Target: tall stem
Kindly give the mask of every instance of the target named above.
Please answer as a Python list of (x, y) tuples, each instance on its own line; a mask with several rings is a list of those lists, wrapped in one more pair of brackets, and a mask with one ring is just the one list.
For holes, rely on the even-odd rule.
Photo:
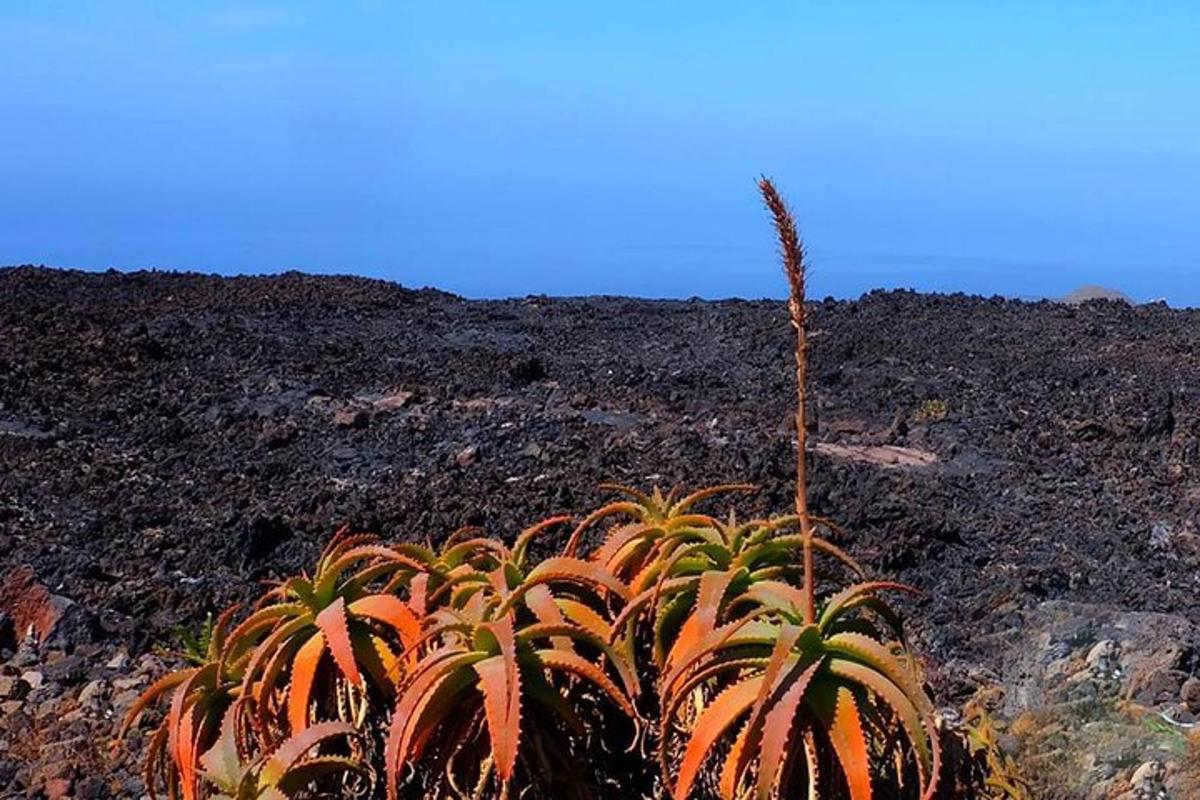
[(795, 416), (797, 457), (795, 491), (795, 512), (800, 521), (803, 545), (804, 597), (803, 614), (806, 625), (815, 621), (815, 599), (816, 593), (812, 545), (813, 531), (807, 503), (806, 454), (807, 415), (806, 410), (807, 348), (804, 249), (791, 211), (771, 181), (762, 176), (757, 183), (766, 205), (772, 215), (780, 246), (780, 253), (789, 287), (788, 311), (795, 334), (794, 352), (797, 399)]

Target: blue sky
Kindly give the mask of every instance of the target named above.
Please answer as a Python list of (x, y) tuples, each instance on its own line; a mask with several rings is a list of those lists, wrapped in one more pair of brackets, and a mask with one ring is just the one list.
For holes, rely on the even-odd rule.
[(852, 296), (876, 286), (1052, 297), (1086, 282), (1115, 286), (1138, 298), (1200, 305), (1200, 5), (1193, 2), (754, 2), (414, 2), (262, 3), (2, 0), (0, 15), (0, 263), (32, 262), (91, 268), (152, 266), (228, 273), (288, 270), (366, 274), (478, 296), (611, 293), (651, 296), (761, 296), (782, 294), (769, 228), (752, 184), (760, 171), (773, 175), (794, 204), (813, 256), (812, 294)]

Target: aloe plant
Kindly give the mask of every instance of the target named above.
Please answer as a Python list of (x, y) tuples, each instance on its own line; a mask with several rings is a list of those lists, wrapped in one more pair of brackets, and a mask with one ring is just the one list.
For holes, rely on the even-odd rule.
[(203, 779), (215, 789), (212, 800), (289, 800), (312, 788), (314, 783), (338, 774), (366, 776), (366, 771), (359, 759), (346, 755), (312, 753), (324, 744), (340, 739), (351, 739), (357, 735), (355, 728), (347, 723), (331, 722), (317, 724), (286, 740), (268, 754), (254, 754), (235, 714), (227, 713), (218, 739), (200, 759)]
[(357, 718), (366, 713), (365, 696), (369, 685), (385, 699), (392, 698), (393, 676), (404, 649), (420, 636), (421, 620), (406, 601), (377, 587), (400, 572), (421, 573), (427, 566), (412, 555), (378, 544), (374, 536), (351, 536), (344, 530), (336, 534), (319, 559), (313, 577), (302, 575), (286, 581), (266, 594), (257, 607), (230, 635), (233, 653), (246, 661), (241, 676), (243, 693), (255, 703), (260, 735), (272, 741), (270, 721), (283, 718), (291, 734), (302, 732), (311, 722), (316, 689), (323, 676), (349, 699), (358, 698)]
[[(904, 743), (917, 768), (920, 797), (933, 797), (940, 769), (940, 751), (933, 707), (906, 651), (897, 613), (881, 599), (880, 590), (908, 588), (890, 582), (861, 582), (825, 597), (819, 590), (815, 564), (817, 552), (829, 552), (858, 572), (856, 563), (814, 533), (819, 521), (809, 512), (806, 477), (806, 380), (808, 364), (804, 250), (791, 213), (771, 182), (764, 178), (758, 184), (774, 221), (789, 289), (789, 314), (795, 333), (797, 467), (794, 500), (798, 537), (777, 536), (768, 524), (755, 533), (722, 533), (718, 527), (699, 531), (665, 563), (651, 603), (656, 610), (656, 644), (660, 667), (660, 754), (676, 800), (688, 799), (704, 764), (722, 741), (729, 740), (717, 788), (721, 797), (733, 800), (749, 789), (760, 800), (776, 795), (822, 797), (843, 788), (852, 800), (871, 800), (874, 775), (890, 764), (878, 757)], [(678, 725), (687, 739), (677, 769), (671, 769), (671, 733)], [(664, 653), (664, 622), (673, 615), (684, 619), (669, 651)], [(823, 765), (836, 764), (836, 780)], [(692, 712), (679, 719), (689, 700)]]
[(210, 625), (206, 620), (203, 635), (185, 655), (192, 666), (168, 673), (150, 686), (131, 706), (123, 719), (118, 735), (122, 738), (148, 708), (163, 697), (170, 697), (169, 711), (150, 737), (145, 756), (143, 774), (149, 796), (156, 798), (156, 786), (161, 782), (173, 798), (180, 794), (186, 800), (194, 800), (201, 796), (198, 758), (217, 739), (222, 719), (240, 696), (240, 681), (225, 668), (228, 635), (237, 606), (228, 609)]
[[(636, 714), (632, 699), (638, 690), (632, 668), (610, 644), (609, 605), (626, 597), (628, 590), (620, 580), (589, 562), (569, 557), (554, 557), (527, 570), (525, 556), (530, 538), (561, 520), (555, 519), (525, 531), (511, 550), (494, 542), (476, 541), (472, 546), (481, 556), (453, 568), (435, 596), (442, 602), (430, 613), (422, 643), (423, 655), (407, 672), (391, 721), (387, 752), (390, 796), (396, 796), (400, 774), (406, 766), (418, 766), (431, 745), (436, 745), (437, 762), (445, 766), (465, 752), (461, 770), (445, 769), (452, 786), (475, 766), (480, 790), (494, 777), (502, 798), (508, 795), (522, 750), (538, 753), (559, 749), (556, 738), (587, 735), (588, 728), (574, 705), (583, 684), (591, 687), (632, 719)], [(537, 716), (556, 721), (557, 729), (532, 725)], [(436, 774), (436, 770), (426, 767), (425, 774)], [(541, 740), (529, 748), (529, 739)]]
[(759, 185), (775, 223), (789, 287), (789, 314), (795, 333), (797, 467), (794, 506), (788, 515), (765, 519), (718, 518), (695, 510), (706, 500), (755, 488), (744, 484), (717, 486), (686, 495), (613, 487), (624, 496), (589, 514), (575, 526), (560, 554), (535, 563), (529, 555), (534, 540), (571, 520), (555, 516), (522, 531), (510, 546), (465, 527), (439, 547), (381, 543), (375, 536), (337, 532), (312, 572), (278, 583), (235, 625), (236, 607), (221, 615), (188, 655), (191, 664), (158, 680), (132, 707), (122, 733), (155, 701), (170, 696), (170, 709), (147, 746), (147, 786), (165, 785), (172, 798), (250, 800), (310, 794), (338, 774), (378, 777), (392, 799), (403, 793), (507, 798), (513, 792), (570, 799), (611, 796), (586, 774), (616, 718), (632, 722), (635, 744), (645, 745), (642, 729), (656, 733), (660, 777), (675, 800), (711, 791), (728, 800), (785, 798), (872, 800), (881, 783), (926, 800), (937, 790), (941, 759), (935, 715), (897, 613), (883, 595), (911, 588), (875, 579), (834, 542), (844, 535), (830, 520), (810, 513), (806, 483), (806, 330), (803, 249), (788, 207), (765, 178)]

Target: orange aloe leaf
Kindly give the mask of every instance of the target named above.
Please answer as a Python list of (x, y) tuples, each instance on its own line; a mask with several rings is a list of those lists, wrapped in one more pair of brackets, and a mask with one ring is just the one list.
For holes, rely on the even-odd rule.
[(567, 619), (603, 640), (608, 641), (612, 634), (612, 629), (605, 617), (594, 609), (587, 605), (571, 598), (562, 598), (555, 601)]
[(822, 611), (818, 625), (823, 629), (829, 625), (843, 610), (844, 606), (859, 597), (879, 591), (884, 590), (904, 591), (912, 594), (921, 594), (920, 590), (906, 584), (890, 581), (872, 581), (874, 582), (861, 583), (850, 586), (830, 598)]
[(655, 509), (660, 505), (661, 493), (656, 487), (651, 495), (626, 485), (606, 482), (599, 485), (600, 489), (624, 495), (634, 499), (639, 504), (639, 508), (649, 510)]
[(348, 626), (345, 601), (344, 597), (339, 597), (317, 615), (315, 622), (323, 634), (336, 663), (344, 676), (357, 688), (363, 688), (363, 680), (353, 653)]
[(806, 729), (803, 734), (803, 743), (808, 782), (808, 800), (820, 800), (819, 793), (819, 788), (821, 776), (815, 733), (810, 729)]
[(537, 655), (539, 661), (548, 669), (569, 672), (592, 682), (612, 698), (624, 712), (632, 718), (636, 718), (636, 712), (628, 698), (606, 674), (591, 662), (574, 653), (558, 650), (541, 650)]
[(279, 677), (291, 662), (293, 656), (303, 643), (299, 637), (293, 637), (282, 644), (276, 651), (267, 664), (253, 694), (243, 694), (243, 696), (254, 700), (254, 706), (257, 711), (258, 726), (265, 739), (269, 721), (274, 710), (274, 698)]
[(313, 620), (310, 614), (305, 613), (301, 616), (284, 623), (277, 628), (254, 649), (242, 679), (242, 693), (247, 696), (254, 696), (254, 681), (261, 666), (265, 663), (269, 664), (270, 660), (284, 643), (300, 632), (311, 626)]
[[(462, 669), (448, 673), (437, 685), (435, 690), (429, 693), (426, 702), (422, 705), (419, 725), (413, 729), (408, 751), (413, 761), (421, 758), (427, 746), (439, 729), (439, 725), (448, 718), (453, 718), (460, 726), (459, 736), (466, 735), (465, 731), (470, 727), (471, 717), (482, 712), (473, 704), (467, 708), (470, 713), (463, 713), (463, 700), (459, 695), (464, 689), (475, 685), (478, 677), (473, 670)], [(452, 751), (457, 748), (459, 742), (451, 741), (448, 749)]]
[(512, 560), (519, 564), (523, 564), (528, 545), (534, 538), (557, 525), (571, 521), (572, 517), (568, 515), (558, 515), (544, 520), (526, 529), (519, 534), (512, 548)]
[(787, 675), (784, 670), (788, 662), (797, 663), (800, 657), (791, 652), (803, 632), (799, 625), (785, 624), (780, 629), (779, 635), (763, 675), (763, 681), (744, 729), (726, 760), (720, 783), (722, 794), (729, 800), (733, 800), (737, 787), (751, 763), (761, 737), (759, 722), (765, 712), (767, 703)]
[(605, 639), (590, 632), (584, 628), (565, 621), (561, 624), (540, 623), (524, 627), (517, 638), (520, 644), (532, 643), (540, 639), (551, 638), (554, 646), (564, 650), (574, 650), (569, 647), (562, 647), (557, 643), (561, 638), (568, 641), (576, 640), (589, 644), (602, 651), (617, 672), (630, 696), (636, 696), (638, 692), (637, 678), (627, 657)]
[(119, 739), (124, 737), (130, 727), (149, 705), (167, 692), (188, 680), (199, 668), (195, 667), (169, 673), (160, 678), (140, 695), (125, 715), (117, 735)]
[(420, 572), (415, 575), (412, 580), (410, 586), (410, 604), (413, 611), (419, 619), (424, 617), (428, 610), (427, 599), (428, 601), (428, 585), (430, 577), (429, 573), (425, 572)]
[(423, 570), (426, 566), (415, 559), (397, 552), (390, 548), (380, 545), (369, 544), (355, 547), (339, 554), (336, 561), (328, 564), (321, 570), (318, 581), (314, 587), (314, 593), (319, 598), (327, 598), (332, 594), (335, 584), (345, 571), (356, 562), (373, 559), (395, 564), (399, 567), (406, 567), (416, 570)]
[(653, 591), (651, 604), (653, 608), (658, 608), (667, 585), (672, 580), (698, 582), (699, 578), (691, 575), (680, 577), (675, 576), (675, 569), (682, 560), (690, 556), (698, 545), (692, 545), (679, 548), (663, 561), (662, 567), (657, 577)]
[(216, 670), (216, 664), (210, 664), (199, 668), (192, 672), (185, 681), (178, 686), (173, 694), (171, 706), (167, 721), (169, 731), (167, 747), (173, 762), (180, 769), (184, 782), (185, 794), (190, 798), (195, 794), (196, 775), (188, 773), (186, 765), (187, 753), (194, 735), (192, 710), (194, 703), (192, 696), (193, 686), (209, 678)]
[[(416, 572), (413, 568), (391, 562), (371, 562), (352, 574), (342, 582), (340, 594), (349, 597), (357, 597), (361, 595), (368, 585), (390, 574), (389, 583), (394, 580), (400, 581), (397, 585), (402, 586), (406, 584)], [(376, 593), (392, 594), (384, 589)]]
[[(655, 587), (650, 587), (630, 599), (623, 607), (612, 625), (612, 636), (618, 635), (625, 626), (635, 618), (641, 615), (648, 607), (652, 607), (655, 594)], [(668, 589), (672, 590), (684, 588), (695, 582), (696, 578), (681, 578), (670, 581), (663, 591)]]
[(260, 786), (269, 786), (277, 784), (298, 761), (308, 752), (323, 742), (335, 737), (352, 735), (356, 732), (352, 725), (342, 722), (323, 722), (314, 725), (292, 736), (277, 748), (263, 767), (260, 774)]
[(459, 567), (466, 560), (476, 554), (476, 551), (486, 553), (495, 560), (502, 563), (511, 560), (511, 551), (501, 543), (488, 538), (479, 537), (460, 542), (449, 548), (443, 553), (442, 560), (451, 567)]
[(480, 662), (473, 667), (479, 678), (479, 685), (483, 698), (492, 756), (499, 776), (503, 782), (508, 780), (515, 765), (516, 755), (515, 743), (519, 737), (519, 730), (511, 729), (508, 715), (509, 701), (508, 671), (504, 656), (497, 655)]
[(734, 576), (733, 571), (707, 571), (701, 577), (694, 611), (681, 628), (674, 644), (668, 654), (665, 664), (668, 669), (672, 668), (680, 659), (689, 656), (704, 637), (711, 633), (715, 628), (723, 597)]
[(616, 595), (623, 600), (628, 600), (629, 591), (625, 583), (597, 564), (579, 559), (562, 556), (548, 558), (540, 563), (527, 575), (523, 588), (549, 582), (562, 581), (579, 584), (593, 588), (603, 588)]
[(295, 766), (279, 779), (277, 787), (283, 798), (291, 798), (308, 787), (315, 781), (326, 776), (341, 773), (351, 773), (366, 774), (366, 767), (359, 761), (351, 757), (330, 755), (308, 758)]
[(798, 616), (804, 604), (804, 591), (780, 581), (770, 580), (758, 580), (749, 588), (743, 596), (753, 601), (759, 605), (779, 611), (789, 616)]
[(180, 721), (175, 758), (185, 796), (193, 800), (200, 796), (200, 778), (199, 759), (202, 744), (208, 741), (221, 720), (214, 712), (216, 706), (222, 702), (223, 695), (204, 685), (196, 694), (185, 699), (186, 708)]
[(517, 659), (517, 650), (511, 617), (507, 617), (487, 627), (499, 644), (500, 653), (475, 664), (473, 668), (479, 676), (489, 734), (497, 775), (505, 785), (510, 781), (515, 768), (520, 736), (520, 671)]
[[(525, 597), (525, 603), (542, 624), (561, 625), (565, 624), (566, 620), (553, 595), (548, 587), (544, 585), (540, 585), (529, 590)], [(569, 638), (559, 637), (555, 639), (555, 646), (564, 649), (570, 649), (572, 645)]]
[(689, 739), (672, 794), (675, 800), (687, 800), (700, 769), (706, 760), (712, 747), (752, 704), (763, 681), (762, 676), (757, 676), (727, 687), (706, 707), (698, 719)]
[[(168, 736), (169, 732), (167, 724), (165, 720), (154, 732), (146, 748), (146, 755), (142, 772), (143, 780), (149, 797), (153, 800), (157, 800), (155, 775), (165, 769), (165, 763)], [(173, 793), (173, 786), (170, 791)]]
[(669, 510), (669, 515), (674, 516), (680, 514), (697, 503), (719, 494), (730, 492), (758, 492), (759, 486), (752, 484), (723, 484), (699, 490), (677, 501)]
[(290, 729), (294, 735), (302, 731), (308, 726), (308, 709), (312, 690), (320, 660), (325, 649), (325, 639), (321, 632), (316, 632), (298, 651), (293, 662), (292, 673), (288, 691), (288, 718)]
[(633, 502), (625, 501), (619, 501), (609, 504), (593, 512), (578, 524), (568, 540), (563, 552), (568, 557), (576, 557), (578, 548), (584, 534), (597, 522), (606, 517), (624, 513), (642, 520), (645, 511), (644, 507)]
[[(223, 715), (220, 710), (226, 699), (222, 692), (207, 692), (192, 706), (193, 718), (195, 720), (194, 733), (190, 740), (187, 757), (190, 769), (199, 778), (200, 757), (202, 753), (201, 746), (213, 742), (219, 733)], [(232, 714), (237, 714), (236, 706), (229, 709)]]
[(491, 570), (486, 573), (486, 578), (488, 583), (497, 597), (506, 598), (510, 595), (509, 572), (507, 568), (508, 564), (503, 564)]
[(405, 602), (399, 598), (391, 595), (375, 594), (351, 602), (347, 607), (350, 614), (374, 620), (389, 626), (400, 635), (402, 643), (407, 647), (420, 637), (422, 623)]
[(895, 713), (917, 753), (917, 761), (921, 786), (927, 786), (932, 776), (937, 776), (940, 765), (940, 752), (931, 750), (931, 741), (936, 742), (937, 734), (928, 724), (922, 725), (922, 717), (914, 703), (899, 687), (882, 675), (869, 667), (848, 660), (835, 658), (829, 664), (830, 673), (851, 680), (863, 686), (878, 696)]
[(753, 749), (750, 745), (750, 740), (754, 734), (755, 725), (752, 717), (748, 717), (735, 740), (722, 768), (719, 785), (719, 792), (722, 800), (737, 800), (736, 791), (744, 772), (743, 764), (747, 764), (752, 761)]
[(845, 776), (850, 794), (850, 800), (872, 800), (872, 791), (870, 769), (870, 758), (861, 719), (853, 693), (846, 687), (839, 687), (831, 717), (827, 708), (823, 708), (818, 712), (822, 717), (835, 753)]
[(759, 766), (755, 794), (757, 800), (769, 800), (783, 767), (798, 709), (814, 677), (823, 664), (823, 660), (818, 660), (808, 667), (787, 689), (765, 717), (759, 759)]
[(301, 603), (281, 603), (260, 608), (252, 613), (229, 633), (228, 640), (232, 647), (245, 643), (250, 635), (263, 629), (272, 627), (281, 617), (304, 614), (307, 609)]
[(175, 747), (173, 753), (173, 759), (180, 774), (180, 782), (185, 800), (197, 800), (199, 775), (195, 761), (196, 745), (193, 727), (195, 706), (191, 705), (183, 712), (178, 724), (178, 730)]
[(849, 659), (863, 663), (875, 669), (901, 688), (920, 710), (926, 710), (931, 704), (924, 692), (908, 669), (884, 646), (870, 637), (856, 633), (839, 633), (826, 639), (824, 645), (827, 651), (847, 656)]
[(671, 694), (664, 693), (661, 699), (661, 716), (664, 722), (669, 722), (675, 718), (681, 705), (690, 699), (694, 690), (723, 673), (737, 674), (745, 671), (762, 672), (769, 659), (760, 657), (743, 657), (713, 659), (689, 674), (684, 682), (675, 686)]
[(758, 617), (763, 616), (765, 612), (757, 610), (744, 617), (728, 623), (712, 631), (695, 645), (690, 652), (680, 659), (669, 672), (659, 680), (660, 692), (663, 696), (669, 696), (673, 691), (678, 681), (692, 668), (722, 648), (731, 648), (746, 645), (769, 645), (774, 643), (778, 635), (778, 626), (772, 623), (760, 621)]
[(458, 587), (465, 583), (486, 584), (487, 580), (486, 576), (478, 570), (466, 565), (461, 565), (450, 572), (436, 589), (426, 597), (426, 603), (436, 607), (445, 595), (452, 595)]
[(648, 532), (654, 530), (654, 526), (639, 522), (632, 522), (617, 527), (610, 531), (602, 543), (591, 556), (591, 560), (603, 565), (611, 570), (616, 571), (611, 563), (617, 554), (628, 544), (637, 540)]
[(454, 651), (446, 653), (435, 651), (419, 664), (404, 687), (397, 701), (390, 725), (385, 754), (389, 798), (396, 797), (396, 777), (404, 764), (419, 757), (419, 735), (431, 736), (436, 724), (436, 714), (431, 721), (429, 712), (439, 694), (453, 696), (454, 691), (443, 691), (447, 687), (456, 690), (469, 686), (473, 679), (466, 668), (486, 658), (483, 653)]
[(367, 542), (374, 541), (378, 538), (374, 534), (368, 533), (352, 534), (349, 524), (344, 524), (336, 530), (323, 550), (318, 561), (318, 566), (321, 567), (335, 558), (346, 549)]
[(241, 608), (241, 603), (234, 603), (225, 609), (216, 619), (211, 630), (206, 656), (207, 661), (220, 661), (227, 635), (232, 627), (235, 616)]
[(661, 548), (654, 546), (649, 550), (636, 571), (627, 578), (631, 596), (638, 596), (657, 582), (664, 569), (664, 560), (665, 554)]

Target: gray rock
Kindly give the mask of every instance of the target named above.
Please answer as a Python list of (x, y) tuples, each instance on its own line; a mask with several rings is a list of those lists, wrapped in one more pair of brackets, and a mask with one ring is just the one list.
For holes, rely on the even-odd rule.
[(126, 670), (130, 662), (128, 654), (123, 649), (117, 653), (105, 663), (105, 668), (116, 670)]
[(143, 685), (144, 679), (140, 677), (131, 677), (127, 678), (120, 678), (112, 680), (112, 686), (114, 691), (121, 692), (139, 688)]
[(360, 407), (348, 406), (335, 412), (333, 419), (334, 425), (340, 428), (351, 429), (361, 429), (367, 427), (370, 420), (370, 416), (367, 410)]
[(1089, 651), (1085, 659), (1087, 664), (1094, 669), (1101, 668), (1106, 664), (1111, 662), (1119, 656), (1120, 650), (1116, 642), (1112, 640), (1107, 639), (1096, 643)]
[(47, 679), (65, 685), (69, 686), (81, 683), (88, 673), (88, 665), (80, 656), (70, 655), (44, 665), (43, 670)]
[(141, 693), (136, 689), (130, 689), (117, 693), (112, 700), (112, 706), (116, 711), (123, 712), (133, 705), (137, 700)]
[(1134, 770), (1130, 781), (1136, 796), (1144, 797), (1148, 800), (1161, 792), (1166, 774), (1165, 766), (1160, 762), (1154, 760), (1143, 763)]
[(478, 458), (478, 447), (474, 445), (470, 445), (457, 452), (455, 456), (455, 461), (460, 468), (467, 468), (476, 462)]
[(97, 776), (84, 777), (75, 787), (75, 795), (78, 800), (100, 800), (110, 795), (104, 780)]
[(16, 668), (26, 668), (36, 665), (39, 661), (36, 645), (36, 641), (30, 637), (26, 637), (21, 642), (15, 654), (9, 662), (9, 665)]
[(21, 700), (30, 693), (31, 686), (21, 678), (13, 676), (0, 676), (0, 699)]
[(43, 648), (57, 648), (70, 649), (79, 645), (95, 641), (97, 629), (96, 621), (92, 614), (82, 606), (67, 598), (59, 595), (52, 595), (50, 602), (57, 617), (51, 629), (40, 643)]
[(1190, 713), (1194, 714), (1200, 714), (1200, 679), (1193, 677), (1189, 677), (1184, 683), (1180, 691), (1180, 699)]
[(1158, 550), (1165, 550), (1170, 548), (1173, 540), (1173, 531), (1169, 524), (1162, 522), (1155, 522), (1151, 529), (1149, 541), (1151, 548)]
[[(1124, 710), (1127, 700), (1146, 709), (1150, 720), (1163, 711), (1170, 719), (1186, 723), (1180, 704), (1185, 693), (1182, 687), (1196, 669), (1200, 642), (1200, 627), (1184, 616), (1128, 611), (1120, 608), (1054, 600), (1021, 612), (1021, 624), (1007, 632), (998, 682), (1006, 688), (1003, 706), (997, 713), (1011, 720), (1026, 712), (1036, 713), (1039, 728), (1017, 745), (1025, 752), (1014, 753), (1019, 763), (1026, 757), (1038, 758), (1039, 786), (1052, 786), (1061, 792), (1054, 797), (1114, 800), (1121, 791), (1123, 800), (1164, 800), (1168, 797), (1191, 797), (1178, 783), (1178, 771), (1171, 763), (1179, 732), (1146, 723), (1148, 718), (1135, 718)], [(1148, 794), (1128, 787), (1133, 767), (1161, 761), (1164, 772), (1159, 787)], [(1147, 766), (1138, 777), (1153, 781), (1159, 772)], [(1200, 677), (1186, 692), (1200, 695)], [(1052, 748), (1055, 757), (1042, 761), (1040, 756)]]
[(108, 693), (108, 685), (103, 679), (96, 679), (85, 684), (78, 697), (80, 706), (89, 710), (99, 710), (103, 705)]

